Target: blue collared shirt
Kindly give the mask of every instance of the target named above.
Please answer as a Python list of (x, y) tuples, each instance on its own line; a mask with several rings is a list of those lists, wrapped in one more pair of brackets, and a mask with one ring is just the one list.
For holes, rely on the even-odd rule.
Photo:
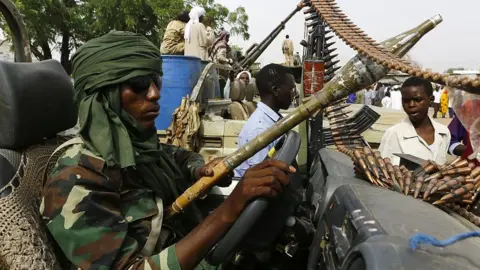
[[(239, 148), (240, 148), (271, 127), (282, 117), (279, 114), (262, 102), (258, 102), (257, 108), (247, 121), (243, 127), (239, 135), (238, 140), (238, 144)], [(253, 156), (244, 162), (234, 170), (235, 177), (242, 177), (249, 168), (254, 166), (262, 162), (266, 158), (268, 153), (275, 145), (280, 138), (275, 141), (271, 143), (266, 147), (258, 152)]]

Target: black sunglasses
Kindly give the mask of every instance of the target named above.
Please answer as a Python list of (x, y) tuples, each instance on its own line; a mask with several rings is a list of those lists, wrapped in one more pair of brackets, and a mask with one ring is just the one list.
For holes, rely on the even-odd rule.
[(142, 93), (149, 89), (150, 86), (152, 82), (153, 82), (159, 90), (160, 87), (161, 77), (158, 75), (146, 75), (142, 76), (138, 76), (130, 79), (125, 82), (124, 84), (129, 86), (135, 93)]

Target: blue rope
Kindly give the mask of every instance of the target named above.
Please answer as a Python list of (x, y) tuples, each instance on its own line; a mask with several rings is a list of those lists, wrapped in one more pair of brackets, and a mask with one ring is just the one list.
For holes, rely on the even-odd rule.
[(469, 238), (474, 237), (480, 237), (480, 231), (473, 231), (471, 232), (463, 233), (455, 235), (450, 238), (446, 240), (439, 240), (431, 235), (419, 233), (410, 238), (410, 239), (409, 243), (412, 250), (416, 250), (418, 245), (425, 244), (434, 246), (439, 247), (443, 247), (448, 246), (454, 244), (459, 241)]

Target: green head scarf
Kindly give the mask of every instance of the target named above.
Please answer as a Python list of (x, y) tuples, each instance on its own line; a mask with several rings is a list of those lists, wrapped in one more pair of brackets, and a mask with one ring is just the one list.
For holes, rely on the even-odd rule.
[(169, 204), (184, 190), (188, 187), (188, 183), (179, 166), (161, 148), (155, 130), (145, 130), (127, 113), (122, 109), (120, 84), (134, 77), (155, 74), (162, 75), (162, 62), (159, 50), (149, 41), (141, 35), (128, 32), (113, 31), (103, 36), (89, 41), (79, 48), (73, 57), (73, 76), (75, 87), (75, 97), (79, 110), (79, 119), (80, 129), (79, 134), (89, 150), (103, 158), (109, 166), (118, 166), (123, 169), (135, 168), (140, 175), (139, 183), (144, 183), (163, 199), (165, 204)]
[(137, 126), (134, 120), (121, 109), (120, 92), (119, 84), (137, 76), (156, 74), (162, 75), (162, 60), (159, 50), (149, 41), (141, 35), (128, 32), (113, 31), (101, 37), (89, 41), (79, 48), (73, 57), (73, 76), (75, 88), (75, 97), (79, 111), (80, 135), (90, 150), (104, 158), (108, 166), (119, 165), (123, 168), (136, 165), (135, 158), (136, 152), (129, 136), (133, 133), (143, 133), (142, 129), (135, 132), (129, 132), (128, 128), (133, 129)]

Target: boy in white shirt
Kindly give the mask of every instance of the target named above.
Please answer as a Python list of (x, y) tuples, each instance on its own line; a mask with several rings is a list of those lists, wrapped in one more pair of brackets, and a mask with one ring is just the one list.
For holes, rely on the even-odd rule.
[(427, 81), (421, 78), (413, 77), (406, 80), (402, 86), (402, 106), (408, 117), (400, 123), (388, 129), (383, 136), (379, 149), (383, 158), (391, 158), (393, 165), (399, 165), (401, 159), (393, 154), (409, 154), (427, 160), (432, 160), (440, 164), (445, 164), (451, 136), (447, 127), (431, 119), (428, 115), (428, 111), (431, 104), (434, 100), (432, 85)]

